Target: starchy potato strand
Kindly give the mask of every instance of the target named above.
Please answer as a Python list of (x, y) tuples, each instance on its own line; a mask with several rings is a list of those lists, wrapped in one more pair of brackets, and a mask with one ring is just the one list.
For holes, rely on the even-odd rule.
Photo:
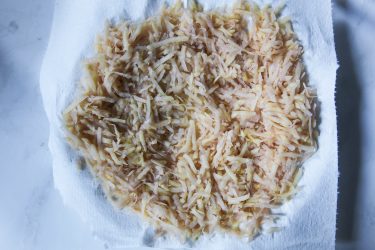
[(80, 151), (94, 176), (98, 178), (108, 198), (118, 208), (129, 208), (148, 220), (155, 228), (187, 238), (196, 239), (202, 234), (217, 231), (226, 231), (251, 238), (261, 232), (263, 223), (273, 218), (271, 209), (279, 206), (294, 194), (296, 185), (301, 174), (300, 165), (316, 150), (313, 90), (307, 87), (302, 59), (302, 51), (288, 21), (282, 21), (271, 7), (260, 9), (255, 5), (242, 2), (229, 11), (217, 10), (205, 12), (197, 4), (185, 9), (180, 1), (171, 7), (163, 8), (159, 14), (139, 23), (124, 21), (109, 25), (96, 41), (96, 54), (84, 62), (86, 71), (81, 81), (82, 91), (64, 113), (69, 143)]

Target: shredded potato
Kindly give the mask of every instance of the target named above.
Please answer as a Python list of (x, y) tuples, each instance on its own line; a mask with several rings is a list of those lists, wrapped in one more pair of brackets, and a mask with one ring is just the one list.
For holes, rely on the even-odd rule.
[(97, 38), (95, 56), (84, 61), (86, 72), (81, 82), (83, 91), (63, 114), (69, 134), (68, 141), (81, 152), (91, 171), (100, 181), (105, 192), (114, 205), (120, 208), (130, 208), (147, 220), (156, 228), (179, 235), (186, 239), (197, 239), (200, 235), (220, 230), (252, 238), (262, 231), (262, 226), (269, 218), (273, 218), (271, 209), (279, 206), (295, 193), (303, 161), (316, 150), (314, 108), (314, 90), (307, 87), (302, 59), (302, 48), (298, 43), (289, 22), (280, 20), (277, 13), (269, 7), (260, 9), (255, 5), (243, 2), (234, 6), (230, 12), (214, 10), (206, 13), (197, 4), (185, 9), (180, 1), (173, 6), (162, 9), (160, 14), (140, 23), (124, 22), (108, 25), (104, 33)]

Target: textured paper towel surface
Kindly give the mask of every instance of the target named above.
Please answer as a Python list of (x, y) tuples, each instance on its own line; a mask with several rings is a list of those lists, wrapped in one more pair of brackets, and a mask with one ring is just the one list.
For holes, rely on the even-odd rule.
[[(115, 211), (106, 200), (98, 184), (87, 171), (80, 171), (75, 167), (77, 155), (66, 143), (64, 137), (64, 127), (61, 113), (72, 100), (80, 77), (81, 59), (93, 53), (92, 45), (96, 35), (102, 31), (106, 20), (122, 18), (140, 20), (156, 12), (163, 1), (141, 0), (136, 1), (126, 0), (83, 0), (77, 1), (57, 0), (49, 45), (42, 66), (40, 82), (44, 105), (50, 124), (50, 136), (49, 145), (53, 159), (53, 170), (55, 186), (60, 192), (66, 205), (72, 207), (90, 226), (95, 235), (106, 242), (109, 246), (133, 248), (146, 245), (158, 247), (180, 248), (192, 246), (182, 245), (172, 238), (152, 240), (152, 232), (135, 214)], [(203, 237), (193, 246), (198, 249), (334, 249), (336, 222), (337, 181), (338, 176), (337, 165), (337, 137), (335, 104), (334, 100), (335, 80), (337, 65), (334, 47), (331, 8), (331, 0), (288, 0), (282, 14), (291, 17), (294, 29), (304, 48), (304, 60), (309, 78), (309, 84), (317, 89), (320, 108), (319, 139), (319, 151), (304, 164), (304, 174), (299, 184), (304, 189), (292, 200), (277, 211), (287, 215), (281, 225), (287, 226), (280, 232), (270, 235), (262, 235), (249, 243), (230, 235), (217, 235), (211, 238)], [(216, 7), (231, 6), (233, 1), (217, 0), (201, 1), (206, 10)], [(277, 5), (278, 1), (255, 1), (261, 5), (268, 3)]]

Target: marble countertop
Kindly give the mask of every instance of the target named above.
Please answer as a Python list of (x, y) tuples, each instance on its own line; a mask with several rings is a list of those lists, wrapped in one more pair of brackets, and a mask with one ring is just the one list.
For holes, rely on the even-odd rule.
[[(54, 0), (1, 0), (0, 5), (0, 149), (2, 161), (0, 165), (0, 249), (108, 249), (108, 247), (93, 237), (89, 229), (81, 220), (76, 213), (65, 207), (58, 192), (54, 187), (51, 160), (47, 145), (48, 137), (48, 122), (43, 109), (39, 88), (39, 71), (44, 52), (48, 43), (49, 32), (53, 16)], [(375, 171), (370, 166), (374, 156), (371, 156), (374, 143), (370, 139), (375, 137), (374, 127), (375, 120), (364, 120), (362, 125), (368, 139), (361, 142), (366, 147), (372, 148), (369, 152), (362, 153), (363, 165), (358, 186), (363, 195), (358, 196), (356, 203), (363, 207), (356, 214), (357, 221), (366, 225), (365, 230), (358, 230), (362, 234), (354, 239), (373, 244), (375, 239), (366, 236), (375, 235), (375, 199), (367, 199), (365, 195), (374, 187), (369, 177), (375, 176)], [(371, 65), (364, 65), (366, 74), (361, 74), (360, 82), (363, 89), (363, 112), (374, 113), (374, 101), (370, 98), (370, 94), (374, 93), (374, 85), (372, 81), (373, 72), (369, 66), (375, 67), (374, 52), (369, 53), (362, 48), (361, 39), (370, 43), (373, 39), (367, 35), (366, 41), (366, 28), (372, 21), (363, 20), (359, 17), (342, 11), (336, 16), (340, 23), (345, 23), (351, 34), (359, 38), (353, 40), (351, 44), (358, 52), (353, 55), (354, 60), (366, 59)], [(345, 15), (354, 16), (347, 19)], [(375, 13), (366, 9), (368, 13)], [(349, 245), (349, 249), (355, 245)]]
[(39, 72), (41, 63), (48, 41), (54, 6), (54, 0), (38, 0), (34, 1), (18, 0), (1, 0), (0, 5), (0, 136), (1, 161), (0, 188), (0, 249), (106, 249), (105, 245), (94, 238), (87, 227), (74, 212), (65, 207), (58, 192), (54, 187), (51, 160), (47, 145), (48, 137), (48, 122), (42, 104), (39, 87)]

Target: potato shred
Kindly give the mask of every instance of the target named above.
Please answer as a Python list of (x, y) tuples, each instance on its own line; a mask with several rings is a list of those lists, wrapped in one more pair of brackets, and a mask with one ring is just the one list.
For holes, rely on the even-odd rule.
[(139, 23), (124, 21), (107, 25), (105, 32), (98, 37), (96, 44), (96, 54), (84, 62), (86, 71), (81, 81), (82, 91), (77, 98), (64, 112), (69, 143), (80, 151), (94, 176), (99, 179), (108, 199), (118, 208), (129, 208), (139, 214), (162, 232), (171, 232), (187, 239), (197, 239), (200, 235), (217, 231), (234, 233), (251, 239), (262, 231), (264, 223), (273, 219), (272, 208), (278, 207), (295, 193), (302, 162), (316, 150), (314, 110), (314, 90), (307, 87), (302, 59), (302, 50), (291, 28), (289, 21), (281, 18), (271, 7), (260, 8), (253, 4), (243, 2), (233, 6), (231, 10), (213, 10), (205, 13), (200, 6), (193, 4), (188, 8), (183, 8), (181, 1), (172, 6), (163, 8), (159, 14)]

